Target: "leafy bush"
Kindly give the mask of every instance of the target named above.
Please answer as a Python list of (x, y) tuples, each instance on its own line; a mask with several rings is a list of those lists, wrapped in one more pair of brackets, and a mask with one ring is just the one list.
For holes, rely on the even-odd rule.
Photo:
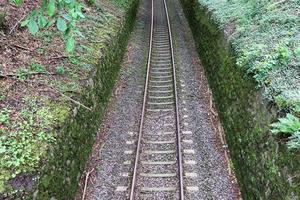
[[(56, 29), (63, 33), (63, 37), (65, 41), (67, 53), (73, 51), (75, 46), (75, 36), (82, 36), (82, 33), (77, 29), (76, 24), (80, 19), (85, 18), (82, 12), (82, 4), (81, 4), (75, 0), (43, 0), (42, 5), (38, 8), (32, 11), (28, 17), (21, 23), (21, 27), (26, 26), (31, 34), (35, 35), (41, 29), (45, 29), (50, 27), (56, 23)], [(21, 5), (22, 1), (15, 0), (16, 5)]]

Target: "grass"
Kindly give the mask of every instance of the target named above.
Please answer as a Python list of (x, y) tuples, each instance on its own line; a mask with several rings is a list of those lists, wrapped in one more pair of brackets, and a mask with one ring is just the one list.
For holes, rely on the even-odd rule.
[[(228, 39), (231, 43), (235, 51), (237, 58), (237, 66), (246, 69), (247, 73), (255, 79), (258, 84), (258, 87), (263, 88), (265, 98), (271, 102), (275, 102), (278, 108), (286, 113), (290, 113), (299, 118), (300, 114), (300, 39), (300, 31), (299, 27), (300, 23), (300, 4), (299, 0), (283, 0), (279, 1), (271, 0), (199, 0), (199, 3), (206, 7), (210, 12), (212, 17), (219, 25), (224, 30), (229, 32)], [(291, 134), (297, 134), (297, 130)]]

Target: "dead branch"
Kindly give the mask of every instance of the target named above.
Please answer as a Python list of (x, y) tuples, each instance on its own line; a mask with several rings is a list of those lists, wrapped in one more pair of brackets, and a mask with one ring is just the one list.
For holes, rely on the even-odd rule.
[(50, 60), (59, 59), (69, 58), (69, 56), (61, 55), (62, 56), (51, 57), (49, 58)]
[(0, 40), (0, 44), (1, 43), (11, 48), (15, 48), (14, 47), (21, 49), (26, 50), (31, 52), (34, 51), (34, 50), (27, 48), (23, 46), (17, 44), (13, 44), (3, 41)]
[(22, 20), (23, 22), (23, 20), (27, 15), (26, 13), (25, 16), (24, 14), (20, 20), (18, 20), (18, 21), (11, 29), (9, 32), (9, 34), (10, 36), (19, 24)]
[(59, 96), (62, 96), (68, 100), (80, 106), (81, 106), (90, 111), (92, 111), (92, 109), (79, 102), (64, 94), (58, 90), (51, 86), (47, 84), (39, 82), (27, 80), (22, 81), (18, 79), (13, 76), (0, 75), (0, 77), (5, 78), (10, 78), (17, 81), (21, 82), (32, 83), (40, 85), (42, 85), (49, 88), (53, 90), (57, 93), (61, 95)]
[(59, 91), (54, 88), (50, 86), (50, 87), (62, 96), (76, 104), (85, 108), (90, 111), (92, 111), (92, 109), (75, 100)]
[(85, 183), (83, 192), (82, 199), (83, 200), (85, 199), (86, 190), (88, 182), (89, 175), (94, 171), (94, 167), (92, 170), (86, 173)]
[[(58, 75), (56, 73), (44, 72), (30, 72), (26, 74), (29, 75), (42, 75), (40, 74), (47, 75)], [(3, 78), (13, 77), (17, 77), (20, 75), (16, 74), (0, 74), (0, 77)]]
[(31, 52), (35, 50), (30, 49), (20, 45), (14, 44), (10, 44), (8, 45), (13, 46), (21, 49), (26, 50)]

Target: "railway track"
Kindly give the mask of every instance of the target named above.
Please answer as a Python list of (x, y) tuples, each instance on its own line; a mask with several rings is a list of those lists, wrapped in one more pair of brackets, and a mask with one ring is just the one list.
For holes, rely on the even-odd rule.
[(176, 80), (176, 73), (172, 41), (172, 36), (167, 7), (165, 0), (152, 0), (151, 21), (151, 28), (149, 50), (146, 78), (142, 111), (136, 147), (134, 166), (131, 184), (129, 199), (179, 199), (183, 200), (185, 197), (184, 191), (182, 154), (178, 102)]

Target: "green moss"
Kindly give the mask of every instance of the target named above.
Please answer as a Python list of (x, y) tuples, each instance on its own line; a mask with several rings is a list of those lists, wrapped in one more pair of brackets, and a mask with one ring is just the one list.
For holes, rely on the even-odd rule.
[(264, 88), (263, 97), (269, 101), (276, 104), (280, 109), (286, 113), (298, 113), (297, 109), (300, 101), (300, 77), (299, 68), (300, 64), (299, 49), (299, 18), (297, 15), (300, 5), (298, 0), (273, 2), (273, 0), (254, 0), (250, 1), (238, 0), (233, 1), (223, 0), (199, 0), (199, 2), (210, 14), (210, 19), (214, 20), (220, 29), (224, 30), (227, 38), (231, 43), (236, 55), (236, 63), (238, 67), (243, 68), (248, 76), (252, 77), (256, 82), (258, 87)]
[[(1, 111), (0, 116), (3, 132), (0, 136), (0, 152), (1, 158), (0, 171), (2, 172), (0, 178), (0, 184), (1, 192), (7, 191), (8, 192), (13, 192), (10, 187), (10, 185), (5, 183), (9, 180), (16, 177), (20, 174), (29, 173), (33, 172), (39, 165), (40, 160), (46, 155), (47, 150), (55, 140), (55, 134), (52, 127), (55, 122), (55, 113), (42, 102), (36, 103), (39, 101), (32, 97), (26, 97), (22, 102), (24, 105), (23, 109), (13, 115), (8, 108)], [(11, 117), (17, 118), (16, 119), (13, 124), (9, 121)]]
[[(67, 91), (76, 94), (80, 91), (80, 95), (73, 95), (72, 97), (93, 110), (91, 111), (76, 105), (71, 109), (69, 100), (62, 97), (54, 102), (45, 96), (33, 97), (25, 97), (21, 103), (24, 109), (10, 115), (9, 108), (0, 112), (0, 155), (1, 159), (0, 166), (0, 198), (22, 199), (26, 198), (33, 199), (50, 199), (54, 197), (58, 199), (73, 199), (77, 189), (79, 179), (95, 139), (95, 135), (99, 127), (117, 77), (130, 33), (133, 26), (138, 3), (136, 0), (126, 1), (128, 7), (119, 10), (121, 14), (121, 19), (107, 12), (98, 9), (103, 14), (97, 15), (97, 19), (89, 21), (89, 26), (82, 27), (92, 44), (88, 47), (79, 45), (80, 56), (70, 57), (69, 62), (75, 67), (70, 70), (63, 71), (72, 79), (64, 82), (53, 80), (52, 86), (63, 92)], [(11, 187), (8, 180), (23, 174), (32, 174), (37, 182), (33, 192), (21, 189), (17, 190)], [(34, 62), (29, 68), (19, 72), (18, 78), (27, 79), (31, 72), (45, 72), (47, 68)], [(15, 130), (11, 131), (10, 117), (17, 118), (17, 123), (13, 126)], [(84, 88), (79, 88), (78, 82), (83, 77), (86, 84)], [(43, 32), (44, 36), (50, 39), (54, 33)], [(1, 95), (5, 92), (0, 89)]]
[(48, 102), (46, 103), (47, 107), (51, 110), (53, 117), (54, 115), (52, 123), (56, 125), (57, 126), (61, 125), (62, 123), (66, 121), (66, 120), (70, 115), (70, 110), (71, 112), (70, 105), (64, 100), (60, 101), (62, 102)]
[(280, 142), (276, 141), (269, 132), (269, 126), (276, 118), (276, 108), (271, 105), (265, 103), (262, 96), (262, 91), (258, 90), (255, 80), (246, 75), (247, 71), (236, 66), (236, 53), (224, 37), (218, 25), (204, 7), (203, 7), (195, 0), (181, 0), (183, 6), (191, 27), (198, 51), (210, 84), (222, 124), (226, 134), (226, 138), (230, 151), (230, 153), (242, 194), (243, 199), (288, 199), (294, 196), (294, 200), (300, 197), (300, 190), (297, 184), (300, 178), (297, 175), (300, 170), (300, 160), (297, 154), (287, 151), (286, 147)]
[(5, 28), (5, 21), (6, 13), (4, 12), (0, 12), (0, 30), (1, 30)]
[[(79, 179), (91, 150), (93, 144), (95, 139), (95, 135), (100, 124), (113, 87), (117, 77), (125, 50), (128, 38), (133, 26), (138, 3), (138, 1), (133, 0), (130, 4), (125, 17), (125, 22), (119, 28), (117, 33), (102, 53), (101, 62), (98, 60), (97, 68), (90, 85), (83, 92), (80, 102), (94, 110), (92, 112), (81, 107), (77, 109), (74, 116), (63, 126), (57, 139), (57, 146), (52, 152), (49, 161), (45, 166), (41, 175), (41, 181), (35, 193), (36, 199), (48, 199), (52, 198), (61, 199), (73, 199), (77, 189)], [(65, 116), (64, 112), (59, 115)]]

